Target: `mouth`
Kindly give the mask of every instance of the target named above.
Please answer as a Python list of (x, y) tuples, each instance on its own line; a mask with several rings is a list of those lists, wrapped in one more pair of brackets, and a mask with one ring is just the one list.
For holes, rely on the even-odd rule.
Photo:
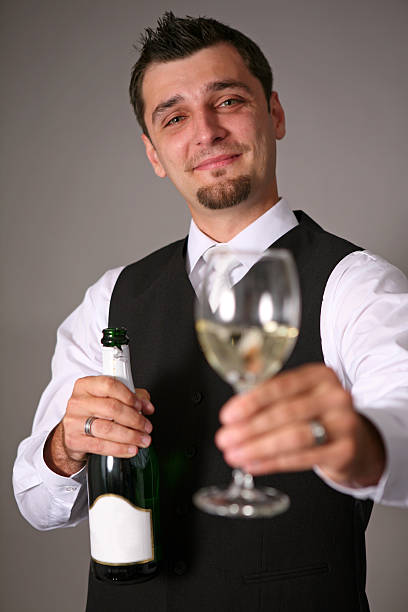
[(201, 171), (205, 170), (209, 170), (221, 167), (226, 166), (232, 163), (242, 155), (241, 153), (237, 154), (226, 154), (207, 159), (202, 162), (193, 168), (193, 170), (197, 170)]

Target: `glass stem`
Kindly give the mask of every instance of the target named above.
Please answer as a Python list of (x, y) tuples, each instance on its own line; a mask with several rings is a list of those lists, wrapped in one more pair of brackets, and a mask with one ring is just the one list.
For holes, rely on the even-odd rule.
[(235, 486), (241, 489), (253, 489), (254, 487), (253, 476), (250, 474), (239, 469), (234, 469), (232, 473), (233, 477), (233, 481)]
[[(240, 469), (235, 469), (232, 471), (233, 481), (233, 485), (239, 489), (246, 489), (250, 490), (254, 488), (254, 481), (252, 475)], [(234, 391), (240, 395), (245, 393), (250, 390), (254, 386), (251, 384), (241, 382), (234, 385)]]

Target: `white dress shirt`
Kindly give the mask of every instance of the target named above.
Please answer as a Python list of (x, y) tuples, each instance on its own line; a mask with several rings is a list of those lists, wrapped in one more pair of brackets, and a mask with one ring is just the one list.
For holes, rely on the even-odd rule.
[[(345, 388), (351, 391), (355, 408), (372, 420), (383, 436), (387, 454), (386, 470), (377, 486), (364, 488), (346, 488), (332, 482), (316, 469), (317, 473), (332, 487), (360, 498), (370, 497), (377, 502), (408, 507), (408, 477), (405, 472), (408, 461), (408, 280), (401, 271), (380, 257), (367, 251), (356, 251), (343, 258), (332, 272), (325, 287), (320, 318), (321, 341), (325, 364), (334, 370)], [(43, 459), (43, 446), (50, 432), (62, 419), (75, 382), (80, 377), (100, 374), (102, 370), (100, 337), (102, 329), (108, 326), (109, 307), (112, 290), (123, 267), (108, 271), (86, 292), (83, 302), (58, 328), (56, 349), (52, 362), (52, 379), (42, 395), (34, 420), (31, 436), (21, 442), (14, 468), (13, 481), (16, 499), (21, 512), (32, 525), (41, 530), (75, 525), (87, 516), (86, 467), (70, 477), (59, 476), (48, 468)], [(285, 200), (281, 200), (226, 244), (238, 249), (262, 251), (299, 223)], [(192, 220), (189, 232), (186, 267), (196, 293), (202, 281), (203, 263), (202, 255), (215, 242), (199, 230)], [(234, 283), (243, 277), (253, 263), (246, 261), (234, 271)]]

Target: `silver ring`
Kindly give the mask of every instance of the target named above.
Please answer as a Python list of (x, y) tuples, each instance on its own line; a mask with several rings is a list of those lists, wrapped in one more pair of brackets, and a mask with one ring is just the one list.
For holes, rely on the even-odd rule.
[(92, 433), (92, 424), (97, 417), (93, 416), (91, 416), (86, 419), (84, 427), (84, 431), (86, 435), (94, 437), (94, 436)]
[(316, 420), (311, 420), (309, 423), (310, 429), (312, 433), (314, 440), (314, 445), (319, 446), (325, 444), (327, 441), (328, 436), (327, 435), (327, 431), (320, 421)]

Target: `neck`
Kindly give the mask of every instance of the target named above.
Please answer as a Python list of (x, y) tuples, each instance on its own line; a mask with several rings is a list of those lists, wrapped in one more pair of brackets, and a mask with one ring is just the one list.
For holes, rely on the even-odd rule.
[(252, 204), (249, 206), (247, 202), (243, 202), (233, 207), (219, 210), (212, 210), (206, 209), (198, 211), (189, 207), (194, 221), (199, 229), (209, 237), (217, 242), (228, 242), (278, 202), (280, 198), (276, 193), (274, 197), (257, 205)]

